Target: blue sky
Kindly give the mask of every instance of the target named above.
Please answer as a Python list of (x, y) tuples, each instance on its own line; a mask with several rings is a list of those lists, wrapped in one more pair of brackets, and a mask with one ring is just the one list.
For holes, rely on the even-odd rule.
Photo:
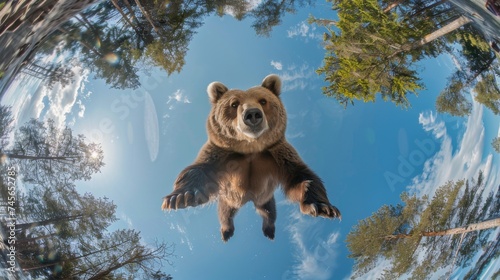
[[(450, 180), (475, 177), (480, 169), (486, 172), (488, 189), (499, 185), (499, 155), (492, 152), (490, 144), (492, 138), (499, 134), (499, 118), (475, 103), (470, 118), (458, 118), (437, 114), (434, 105), (436, 96), (445, 85), (447, 76), (454, 66), (450, 58), (442, 57), (421, 64), (422, 77), (428, 88), (410, 99), (412, 107), (404, 110), (379, 100), (375, 103), (359, 103), (346, 109), (321, 94), (322, 79), (313, 71), (321, 65), (324, 52), (320, 45), (322, 29), (309, 26), (305, 21), (310, 13), (319, 17), (332, 17), (325, 3), (285, 17), (281, 26), (275, 28), (269, 38), (257, 37), (248, 20), (239, 22), (229, 16), (208, 18), (193, 39), (182, 72), (168, 77), (163, 71), (155, 70), (150, 77), (141, 75), (142, 87), (135, 91), (111, 90), (103, 81), (94, 79), (91, 73), (84, 71), (70, 88), (49, 90), (38, 86), (38, 81), (18, 79), (2, 99), (2, 104), (12, 105), (19, 124), (31, 117), (54, 118), (62, 125), (70, 125), (74, 130), (103, 145), (106, 166), (88, 182), (80, 182), (77, 188), (110, 198), (118, 205), (117, 216), (122, 220), (113, 227), (132, 227), (141, 231), (146, 241), (153, 242), (155, 238), (176, 244), (174, 266), (164, 268), (176, 279), (293, 279), (342, 279), (350, 276), (352, 264), (344, 240), (351, 227), (384, 204), (398, 203), (401, 191), (409, 190), (432, 195), (436, 187)], [(242, 208), (235, 219), (236, 234), (226, 245), (221, 241), (215, 204), (165, 214), (160, 209), (162, 197), (170, 192), (177, 174), (193, 161), (206, 139), (205, 123), (210, 107), (206, 92), (207, 85), (213, 81), (220, 81), (230, 88), (244, 89), (259, 84), (269, 73), (276, 73), (284, 79), (282, 99), (288, 114), (287, 138), (296, 148), (304, 160), (325, 182), (331, 202), (342, 211), (342, 221), (302, 216), (297, 205), (286, 201), (281, 192), (277, 192), (278, 216), (275, 241), (266, 240), (261, 231), (261, 219), (250, 204)]]

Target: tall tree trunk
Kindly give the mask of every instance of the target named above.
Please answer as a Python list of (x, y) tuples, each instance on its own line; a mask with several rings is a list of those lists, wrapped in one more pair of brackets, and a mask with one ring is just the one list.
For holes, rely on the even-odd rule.
[(408, 44), (402, 46), (400, 50), (390, 56), (394, 56), (402, 52), (406, 51), (410, 51), (417, 48), (421, 47), (428, 43), (441, 37), (473, 21), (467, 17), (462, 15), (448, 24), (437, 30), (425, 36), (420, 40), (416, 42)]
[(500, 226), (500, 218), (495, 218), (477, 223), (471, 224), (466, 226), (434, 232), (425, 232), (410, 234), (405, 234), (389, 235), (382, 237), (386, 240), (390, 240), (404, 238), (409, 238), (415, 236), (415, 234), (422, 236), (438, 236), (453, 235), (466, 233), (470, 232), (498, 227)]
[(144, 8), (139, 1), (140, 0), (135, 0), (136, 3), (139, 8), (144, 16), (145, 16), (148, 21), (158, 35), (160, 35), (158, 29), (153, 22), (148, 13)]
[(23, 230), (25, 230), (31, 227), (41, 226), (46, 225), (52, 224), (56, 222), (63, 221), (70, 221), (78, 219), (84, 216), (81, 214), (77, 215), (67, 216), (66, 217), (50, 219), (42, 221), (32, 222), (30, 223), (16, 224), (16, 229)]
[(385, 13), (386, 13), (390, 11), (394, 8), (396, 7), (404, 1), (405, 0), (396, 0), (396, 1), (388, 5), (383, 11)]
[(73, 160), (81, 158), (80, 156), (36, 156), (22, 155), (12, 154), (6, 153), (8, 154), (4, 154), (9, 158), (21, 159), (34, 160)]
[[(425, 36), (420, 40), (416, 42), (403, 45), (399, 47), (399, 49), (389, 56), (389, 58), (397, 55), (401, 53), (401, 52), (410, 51), (419, 47), (421, 47), (428, 43), (441, 37), (467, 24), (471, 22), (472, 20), (465, 16), (461, 16), (448, 24), (437, 30)], [(335, 25), (338, 23), (334, 20), (322, 19), (311, 19), (311, 23), (316, 23), (322, 26)], [(328, 44), (324, 47), (328, 49), (329, 45)]]
[(24, 73), (37, 78), (43, 79), (49, 77), (52, 70), (52, 67), (49, 66), (45, 67), (40, 66), (34, 63), (29, 63), (22, 69), (20, 70)]
[(73, 17), (83, 25), (81, 26), (86, 26), (84, 27), (88, 29), (86, 30), (90, 30), (97, 36), (98, 36), (98, 32), (97, 31), (91, 22), (82, 14), (80, 14), (78, 18), (78, 16)]
[[(125, 21), (134, 29), (136, 29), (136, 28), (132, 23), (128, 17), (123, 11), (119, 5), (118, 6), (117, 0), (111, 0), (112, 3), (118, 11), (122, 16)], [(133, 11), (129, 11), (132, 13), (133, 15)]]
[[(66, 259), (63, 261), (68, 261), (72, 262), (80, 259), (85, 258), (92, 255), (107, 251), (111, 251), (111, 249), (117, 248), (117, 247), (130, 241), (131, 240), (125, 240), (120, 243), (109, 247), (103, 248), (99, 250), (90, 252), (82, 255), (73, 257), (73, 258)], [(82, 271), (75, 273), (71, 274), (71, 276), (77, 276), (82, 274), (89, 270), (87, 269), (86, 271)], [(96, 275), (105, 276), (101, 274), (103, 273), (102, 271)], [(98, 279), (100, 279), (95, 277), (97, 276), (93, 276), (93, 278)], [(106, 273), (109, 274), (109, 273), (110, 272)]]
[(58, 263), (47, 263), (49, 264), (44, 264), (39, 266), (27, 267), (25, 265), (21, 265), (22, 271), (28, 271), (35, 270), (48, 267), (51, 267), (57, 264), (60, 264)]
[(133, 9), (128, 0), (124, 0), (124, 2), (130, 12), (133, 22), (134, 20), (137, 24), (138, 22), (138, 21), (136, 17), (135, 16), (134, 10)]
[(328, 19), (320, 18), (314, 18), (310, 17), (308, 20), (310, 24), (314, 23), (320, 26), (324, 26), (327, 27), (331, 25), (337, 26), (337, 21)]
[(93, 276), (88, 279), (89, 280), (95, 280), (102, 279), (107, 276), (114, 271), (127, 265), (130, 264), (134, 263), (139, 262), (133, 258), (131, 259), (126, 260), (128, 261), (118, 263), (115, 265), (110, 267), (105, 270), (100, 272)]
[(40, 246), (36, 243), (36, 241), (49, 238), (57, 235), (57, 233), (51, 233), (51, 234), (39, 236), (37, 237), (31, 237), (17, 238), (16, 244), (17, 244), (16, 248), (20, 250), (27, 250), (31, 249), (33, 251)]
[(422, 46), (428, 43), (449, 33), (471, 22), (472, 21), (471, 19), (463, 15), (458, 18), (450, 23), (435, 31), (425, 36), (417, 45)]
[[(97, 55), (101, 57), (103, 57), (105, 56), (93, 47), (91, 46), (87, 43), (81, 40), (81, 38), (75, 38), (79, 43), (92, 52)], [(66, 34), (69, 34), (68, 30), (67, 30), (62, 27), (57, 27), (57, 31), (58, 30)], [(74, 36), (70, 36), (73, 37), (74, 39)]]

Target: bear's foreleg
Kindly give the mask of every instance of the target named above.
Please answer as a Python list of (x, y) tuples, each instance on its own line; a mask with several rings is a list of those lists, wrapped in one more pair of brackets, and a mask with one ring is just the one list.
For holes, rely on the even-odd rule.
[(194, 207), (208, 202), (213, 196), (218, 194), (218, 186), (213, 175), (214, 173), (210, 165), (208, 164), (199, 163), (189, 166), (182, 171), (175, 182), (173, 192), (165, 197), (162, 206), (162, 210), (181, 209), (190, 206)]
[(302, 213), (314, 216), (321, 216), (331, 218), (341, 218), (341, 214), (339, 210), (329, 202), (325, 188), (321, 180), (301, 159), (293, 147), (284, 140), (269, 150), (274, 158), (280, 170), (281, 180), (283, 189), (287, 198), (300, 204), (300, 208)]
[(310, 177), (297, 183), (291, 183), (284, 186), (285, 193), (290, 200), (299, 202), (300, 206), (301, 212), (313, 216), (321, 216), (329, 218), (337, 218), (341, 219), (341, 213), (335, 206), (331, 205), (327, 197), (325, 189), (320, 179), (316, 176), (307, 176), (307, 174), (302, 174), (297, 177), (290, 180), (291, 182), (296, 181), (299, 177), (305, 178)]

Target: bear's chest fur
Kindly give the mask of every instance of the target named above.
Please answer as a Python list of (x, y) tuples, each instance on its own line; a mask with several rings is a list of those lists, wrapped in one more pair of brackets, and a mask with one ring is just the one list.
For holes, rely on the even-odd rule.
[(278, 169), (275, 161), (267, 151), (262, 153), (244, 154), (234, 154), (230, 156), (230, 160), (226, 163), (218, 173), (219, 188), (219, 199), (223, 199), (230, 205), (234, 207), (240, 207), (248, 201), (253, 201), (255, 205), (262, 205), (271, 199), (276, 188), (279, 183), (278, 178)]

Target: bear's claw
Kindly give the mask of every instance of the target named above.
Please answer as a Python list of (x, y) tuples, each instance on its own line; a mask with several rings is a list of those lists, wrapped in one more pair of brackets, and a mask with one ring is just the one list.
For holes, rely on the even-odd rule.
[(173, 210), (182, 209), (190, 206), (194, 207), (204, 203), (208, 201), (208, 197), (203, 193), (197, 190), (193, 192), (191, 191), (187, 191), (183, 193), (174, 193), (169, 195), (165, 197), (162, 206), (162, 210)]
[(341, 214), (339, 210), (334, 206), (329, 204), (323, 203), (309, 203), (311, 204), (302, 203), (300, 208), (302, 213), (310, 215), (315, 217), (320, 216), (328, 218), (339, 218), (341, 221)]
[(266, 226), (268, 227), (264, 227), (263, 230), (264, 235), (271, 240), (274, 240), (275, 234), (275, 227), (273, 226)]

